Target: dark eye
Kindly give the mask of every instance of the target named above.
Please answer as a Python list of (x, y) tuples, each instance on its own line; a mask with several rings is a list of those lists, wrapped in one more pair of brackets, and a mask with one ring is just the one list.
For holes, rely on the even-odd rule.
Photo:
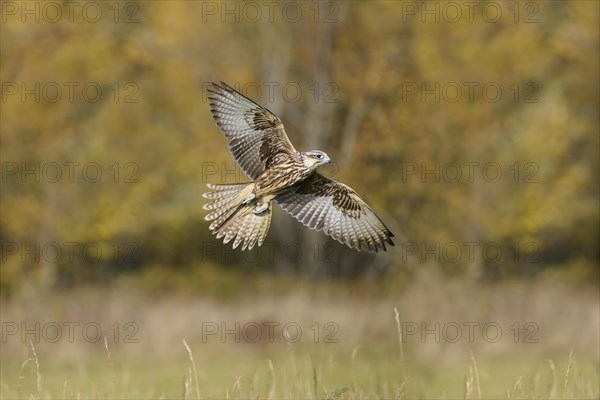
[(322, 157), (322, 155), (321, 154), (317, 154), (316, 157), (317, 159), (321, 159)]

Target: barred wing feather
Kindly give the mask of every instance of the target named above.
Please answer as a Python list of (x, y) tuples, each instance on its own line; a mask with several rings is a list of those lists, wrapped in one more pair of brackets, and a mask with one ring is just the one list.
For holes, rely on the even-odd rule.
[(309, 228), (322, 231), (336, 240), (352, 248), (375, 252), (386, 249), (385, 244), (395, 245), (390, 237), (394, 236), (373, 211), (360, 197), (353, 189), (344, 184), (315, 173), (300, 184), (291, 188), (275, 197), (275, 201), (287, 212)]
[(236, 91), (221, 81), (221, 85), (213, 83), (208, 96), (213, 117), (218, 127), (229, 141), (229, 148), (235, 160), (250, 179), (255, 179), (264, 171), (274, 164), (279, 163), (296, 153), (296, 150), (289, 140), (280, 119), (267, 109), (259, 105)]

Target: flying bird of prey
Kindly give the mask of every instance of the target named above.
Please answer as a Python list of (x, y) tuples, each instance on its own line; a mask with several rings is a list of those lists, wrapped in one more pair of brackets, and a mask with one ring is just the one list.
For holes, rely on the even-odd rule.
[(386, 250), (386, 243), (393, 245), (391, 232), (354, 190), (346, 185), (324, 176), (317, 171), (318, 167), (332, 161), (324, 152), (317, 150), (302, 152), (297, 151), (288, 138), (281, 120), (269, 111), (222, 82), (208, 89), (212, 115), (217, 125), (229, 141), (229, 149), (235, 160), (252, 182), (225, 185), (207, 184), (212, 191), (202, 196), (213, 201), (203, 207), (210, 212), (204, 219), (212, 221), (210, 228), (217, 238), (224, 237), (224, 244), (234, 239), (233, 248), (241, 244), (243, 250), (253, 248), (255, 244), (262, 245), (270, 225), (273, 201), (280, 205), (283, 209), (309, 228), (322, 231), (336, 240), (354, 249), (371, 251)]

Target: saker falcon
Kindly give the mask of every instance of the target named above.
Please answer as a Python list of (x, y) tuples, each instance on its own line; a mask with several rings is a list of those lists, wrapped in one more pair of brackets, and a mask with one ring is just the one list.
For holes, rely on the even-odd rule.
[(212, 115), (217, 125), (229, 141), (229, 149), (235, 160), (252, 182), (226, 185), (207, 184), (212, 191), (202, 196), (213, 201), (203, 207), (210, 212), (204, 219), (212, 221), (210, 228), (217, 238), (224, 237), (224, 244), (234, 239), (233, 248), (241, 244), (243, 250), (253, 248), (256, 243), (260, 247), (267, 234), (270, 225), (273, 201), (280, 205), (283, 209), (309, 228), (322, 231), (336, 240), (354, 249), (371, 251), (386, 250), (386, 244), (394, 245), (391, 232), (355, 191), (346, 185), (324, 176), (317, 171), (318, 167), (331, 162), (327, 154), (318, 150), (298, 152), (288, 138), (281, 120), (270, 111), (254, 102), (222, 82), (208, 89)]

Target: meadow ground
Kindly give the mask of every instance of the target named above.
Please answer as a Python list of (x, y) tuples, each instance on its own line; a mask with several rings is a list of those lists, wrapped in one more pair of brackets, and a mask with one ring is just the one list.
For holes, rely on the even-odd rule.
[(466, 284), (424, 275), (402, 291), (377, 293), (370, 289), (337, 289), (324, 284), (300, 284), (285, 294), (271, 294), (264, 288), (226, 301), (202, 295), (144, 294), (123, 284), (103, 289), (86, 288), (60, 295), (24, 293), (2, 301), (2, 334), (0, 392), (2, 399), (23, 398), (317, 398), (599, 398), (599, 304), (597, 287), (575, 288), (554, 281), (510, 282), (492, 285)]

